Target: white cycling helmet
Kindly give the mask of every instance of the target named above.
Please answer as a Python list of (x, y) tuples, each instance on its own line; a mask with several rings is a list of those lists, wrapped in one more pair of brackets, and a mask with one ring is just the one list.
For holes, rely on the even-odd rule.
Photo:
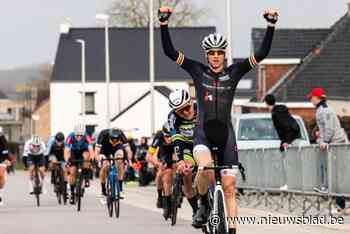
[(207, 52), (213, 49), (226, 50), (226, 49), (228, 45), (227, 41), (225, 38), (225, 37), (218, 33), (213, 33), (215, 34), (211, 34), (205, 37), (202, 42), (202, 48)]
[(191, 98), (189, 94), (186, 90), (180, 89), (178, 90), (176, 90), (171, 93), (170, 92), (169, 99), (169, 106), (173, 109), (179, 109), (183, 107), (189, 102), (190, 102)]
[(40, 146), (42, 142), (40, 137), (36, 135), (33, 135), (30, 141), (30, 145), (35, 146)]
[(85, 133), (85, 124), (81, 123), (77, 123), (74, 127), (74, 134), (77, 135), (84, 135)]
[(40, 137), (36, 135), (33, 135), (31, 139), (30, 140), (29, 148), (30, 152), (35, 154), (39, 152), (41, 147), (42, 141)]

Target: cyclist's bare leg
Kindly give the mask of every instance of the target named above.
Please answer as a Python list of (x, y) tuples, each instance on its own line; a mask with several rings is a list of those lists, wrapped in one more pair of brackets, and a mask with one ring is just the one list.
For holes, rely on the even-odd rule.
[(6, 164), (0, 164), (0, 190), (4, 188), (6, 180), (6, 166), (2, 166)]
[(100, 176), (99, 174), (101, 185), (101, 191), (103, 195), (106, 195), (106, 184), (107, 172), (108, 162), (106, 161), (102, 161), (102, 163), (100, 171)]
[(190, 174), (184, 175), (183, 180), (184, 186), (183, 190), (184, 194), (186, 197), (186, 198), (190, 199), (190, 198), (194, 197), (194, 192), (192, 188), (192, 184), (193, 180), (192, 177), (192, 173)]
[(237, 217), (237, 206), (235, 192), (236, 181), (236, 177), (234, 176), (222, 176), (222, 183), (225, 199), (226, 210), (229, 224), (229, 228), (236, 228), (236, 224), (233, 221), (233, 217)]
[(69, 171), (70, 174), (68, 178), (69, 179), (68, 181), (70, 185), (71, 194), (71, 198), (70, 203), (73, 204), (74, 204), (75, 198), (75, 191), (76, 175), (77, 170), (76, 166), (70, 166)]
[(173, 170), (171, 168), (167, 168), (163, 170), (162, 177), (162, 182), (164, 193), (165, 196), (169, 196), (171, 195), (172, 181)]
[(42, 182), (44, 181), (45, 175), (45, 170), (46, 170), (45, 166), (40, 166), (39, 168), (39, 172)]
[[(123, 190), (123, 182), (125, 170), (125, 164), (123, 160), (116, 160), (117, 167), (118, 171), (118, 175), (119, 187), (122, 192)], [(118, 150), (115, 154), (115, 158), (118, 159), (122, 159), (124, 158), (124, 154), (123, 150)]]
[(170, 213), (171, 203), (172, 185), (173, 173), (173, 169), (171, 168), (166, 168), (165, 169), (166, 165), (165, 163), (163, 170), (162, 177), (162, 181), (164, 193), (164, 211), (163, 215), (166, 219), (169, 217)]
[(76, 173), (77, 169), (76, 166), (71, 166), (69, 169), (69, 174), (70, 174), (68, 178), (69, 178), (68, 183), (69, 181), (70, 186), (74, 186), (76, 181)]
[(53, 172), (56, 168), (58, 165), (57, 166), (57, 161), (56, 157), (49, 156), (49, 169), (51, 172), (51, 181), (52, 185), (54, 183), (53, 178)]
[[(213, 170), (198, 170), (196, 178), (196, 183), (198, 192), (200, 196), (200, 207), (194, 217), (192, 226), (199, 228), (206, 223), (208, 218), (209, 212), (208, 189), (209, 185), (215, 185), (215, 174)], [(209, 148), (203, 145), (198, 145), (194, 147), (193, 153), (194, 157), (199, 167), (212, 166), (213, 162)]]
[[(213, 170), (199, 170), (196, 177), (196, 181), (198, 192), (201, 195), (206, 195), (208, 192), (208, 188), (210, 184), (214, 185), (215, 183), (215, 175)], [(194, 157), (199, 167), (212, 166), (213, 164), (211, 154), (209, 149), (205, 147), (201, 147), (194, 150)]]
[(197, 197), (194, 193), (192, 186), (193, 179), (192, 176), (192, 172), (188, 173), (190, 174), (184, 174), (183, 181), (184, 186), (183, 187), (183, 191), (191, 207), (193, 212), (193, 216), (194, 216), (198, 209), (198, 201)]

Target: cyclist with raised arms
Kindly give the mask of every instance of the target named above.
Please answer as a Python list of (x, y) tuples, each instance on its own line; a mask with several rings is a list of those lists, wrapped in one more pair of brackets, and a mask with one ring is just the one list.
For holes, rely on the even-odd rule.
[(168, 120), (171, 136), (173, 146), (174, 145), (176, 160), (178, 161), (177, 166), (177, 171), (183, 175), (183, 192), (192, 208), (193, 212), (192, 218), (195, 215), (198, 209), (198, 200), (196, 194), (194, 194), (192, 185), (193, 181), (193, 176), (192, 171), (196, 164), (192, 153), (193, 149), (194, 131), (196, 120), (197, 110), (196, 105), (191, 99), (189, 93), (185, 90), (176, 90), (169, 95), (169, 106), (173, 109), (168, 115)]
[[(266, 10), (263, 15), (266, 20), (268, 25), (265, 37), (259, 50), (248, 58), (241, 62), (225, 67), (225, 55), (227, 44), (226, 39), (221, 35), (217, 33), (208, 35), (202, 42), (202, 47), (205, 51), (209, 66), (188, 58), (181, 52), (174, 49), (168, 30), (168, 21), (172, 11), (169, 7), (160, 7), (158, 15), (161, 27), (161, 35), (163, 48), (166, 55), (189, 73), (193, 80), (196, 91), (196, 95), (198, 110), (193, 153), (197, 163), (200, 167), (212, 165), (212, 160), (210, 148), (214, 145), (218, 147), (218, 166), (234, 166), (238, 165), (238, 152), (235, 137), (231, 120), (231, 113), (234, 94), (238, 83), (244, 75), (256, 66), (261, 61), (266, 58), (270, 50), (274, 33), (274, 26), (278, 19), (278, 12), (271, 10)], [(209, 181), (214, 184), (214, 171), (199, 171), (197, 175), (197, 188), (200, 195), (201, 205), (194, 219), (193, 227), (201, 228), (207, 221), (209, 215), (208, 192)], [(224, 190), (227, 216), (231, 218), (237, 216), (237, 206), (235, 197), (236, 169), (231, 169), (227, 170), (221, 170), (223, 190)], [(229, 233), (236, 233), (236, 225), (230, 221), (229, 226)]]

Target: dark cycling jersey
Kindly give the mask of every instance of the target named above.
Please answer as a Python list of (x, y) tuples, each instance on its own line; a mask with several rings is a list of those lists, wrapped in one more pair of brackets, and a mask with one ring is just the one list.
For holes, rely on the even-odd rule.
[(151, 145), (148, 150), (148, 151), (150, 154), (154, 154), (157, 150), (158, 148), (158, 155), (157, 155), (159, 160), (167, 163), (169, 167), (171, 165), (172, 157), (172, 156), (174, 152), (174, 148), (173, 144), (167, 144), (164, 139), (164, 136), (162, 131), (158, 131), (155, 136)]
[(168, 115), (168, 122), (172, 138), (172, 143), (174, 146), (177, 161), (178, 160), (189, 159), (193, 157), (192, 152), (193, 148), (194, 136), (197, 114), (197, 106), (194, 102), (193, 106), (195, 113), (193, 119), (189, 120), (183, 118), (177, 114), (175, 110), (172, 110)]
[(232, 65), (226, 68), (221, 73), (214, 73), (208, 66), (196, 61), (189, 59), (181, 52), (176, 51), (173, 46), (168, 29), (167, 25), (162, 25), (161, 28), (162, 43), (165, 54), (179, 65), (190, 74), (193, 80), (196, 91), (196, 96), (198, 107), (198, 120), (196, 130), (195, 145), (202, 144), (211, 147), (213, 143), (225, 149), (220, 153), (223, 154), (223, 161), (218, 163), (228, 165), (237, 165), (238, 161), (237, 149), (235, 137), (232, 126), (231, 119), (232, 104), (236, 88), (242, 77), (267, 56), (270, 50), (274, 32), (274, 27), (268, 27), (264, 40), (261, 47), (256, 54), (251, 56), (243, 61)]
[(119, 149), (123, 149), (128, 146), (129, 146), (127, 139), (124, 133), (121, 130), (121, 144), (119, 144), (115, 146), (112, 145), (110, 141), (110, 129), (106, 129), (101, 131), (97, 139), (97, 143), (96, 146), (101, 148), (100, 153), (108, 158), (111, 156), (109, 155), (114, 155)]
[(5, 162), (3, 161), (11, 159), (9, 157), (8, 144), (6, 139), (4, 135), (0, 134), (0, 163)]
[(58, 145), (55, 139), (55, 137), (53, 137), (49, 139), (47, 146), (46, 156), (48, 156), (52, 155), (56, 156), (57, 161), (59, 162), (63, 162), (64, 160), (64, 150), (65, 146), (63, 142), (61, 145)]

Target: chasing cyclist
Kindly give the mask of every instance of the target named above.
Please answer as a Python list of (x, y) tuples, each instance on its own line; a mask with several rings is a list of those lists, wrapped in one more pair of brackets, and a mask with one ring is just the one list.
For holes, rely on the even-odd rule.
[(193, 179), (192, 170), (196, 165), (192, 152), (193, 150), (194, 130), (196, 121), (197, 113), (196, 105), (191, 99), (189, 93), (185, 90), (176, 90), (169, 95), (169, 105), (172, 109), (168, 116), (168, 121), (171, 134), (172, 138), (172, 144), (174, 145), (176, 160), (180, 162), (177, 163), (177, 169), (183, 176), (183, 182), (184, 184), (183, 191), (193, 211), (192, 217), (194, 217), (198, 209), (198, 200), (196, 194), (194, 194), (192, 186)]
[(164, 123), (162, 130), (157, 132), (149, 149), (146, 156), (146, 160), (154, 166), (157, 170), (156, 179), (155, 178), (158, 196), (157, 201), (157, 208), (163, 208), (163, 215), (166, 220), (170, 217), (171, 201), (171, 196), (172, 192), (171, 190), (172, 184), (173, 170), (174, 148), (171, 142), (171, 137), (169, 129), (168, 123)]
[[(278, 12), (271, 10), (266, 10), (263, 15), (268, 24), (267, 30), (261, 48), (253, 55), (241, 62), (225, 67), (225, 57), (227, 42), (223, 36), (217, 33), (208, 35), (202, 42), (202, 47), (205, 51), (207, 60), (209, 65), (205, 65), (199, 62), (187, 58), (183, 53), (174, 49), (168, 30), (168, 21), (172, 11), (169, 7), (161, 7), (159, 10), (159, 19), (161, 26), (161, 31), (162, 43), (165, 54), (190, 74), (193, 80), (196, 91), (196, 98), (199, 111), (195, 131), (194, 149), (193, 151), (197, 164), (202, 167), (203, 166), (212, 165), (212, 160), (210, 148), (214, 145), (218, 147), (218, 162), (219, 166), (234, 166), (238, 165), (238, 150), (231, 120), (231, 114), (232, 106), (235, 90), (241, 78), (267, 56), (270, 50), (274, 32), (274, 26), (278, 19)], [(200, 195), (201, 205), (194, 219), (193, 226), (200, 229), (207, 221), (209, 215), (208, 194), (209, 180), (213, 185), (214, 171), (199, 171), (197, 175), (197, 188)], [(227, 211), (227, 217), (232, 218), (237, 216), (237, 206), (235, 197), (236, 169), (221, 170), (223, 188), (225, 195), (225, 200)], [(229, 233), (236, 233), (236, 226), (232, 221), (229, 225)]]
[(45, 191), (44, 185), (45, 186), (44, 180), (45, 176), (45, 155), (46, 149), (45, 144), (41, 139), (39, 136), (34, 135), (31, 139), (26, 142), (24, 146), (23, 159), (24, 164), (28, 167), (29, 167), (29, 171), (30, 183), (29, 182), (30, 190), (30, 194), (34, 194), (34, 171), (35, 165), (39, 166), (39, 172), (41, 180), (41, 184), (42, 192)]
[(7, 166), (8, 168), (11, 164), (11, 161), (9, 156), (8, 145), (6, 138), (3, 133), (3, 130), (1, 126), (0, 129), (0, 205), (4, 205), (2, 192), (5, 186), (6, 180)]
[[(100, 177), (102, 193), (103, 196), (107, 196), (106, 189), (107, 168), (109, 163), (108, 161), (103, 161), (103, 159), (109, 159), (112, 157), (115, 159), (123, 159), (121, 160), (116, 160), (116, 162), (118, 173), (118, 179), (121, 196), (122, 199), (125, 195), (123, 191), (123, 180), (125, 169), (125, 161), (127, 160), (130, 165), (133, 154), (129, 145), (126, 137), (122, 130), (115, 128), (116, 129), (106, 129), (101, 131), (97, 139), (97, 143), (95, 149), (95, 154), (101, 161), (102, 166), (100, 172)], [(126, 152), (127, 158), (125, 156), (124, 151)]]
[(64, 158), (68, 165), (70, 174), (68, 178), (68, 181), (70, 185), (71, 194), (70, 199), (70, 204), (75, 204), (75, 190), (77, 167), (80, 163), (84, 167), (82, 172), (85, 179), (85, 187), (89, 187), (89, 181), (91, 166), (91, 161), (94, 157), (94, 153), (91, 140), (86, 134), (85, 129), (85, 125), (80, 123), (75, 125), (74, 130), (67, 138), (66, 141), (64, 153)]

